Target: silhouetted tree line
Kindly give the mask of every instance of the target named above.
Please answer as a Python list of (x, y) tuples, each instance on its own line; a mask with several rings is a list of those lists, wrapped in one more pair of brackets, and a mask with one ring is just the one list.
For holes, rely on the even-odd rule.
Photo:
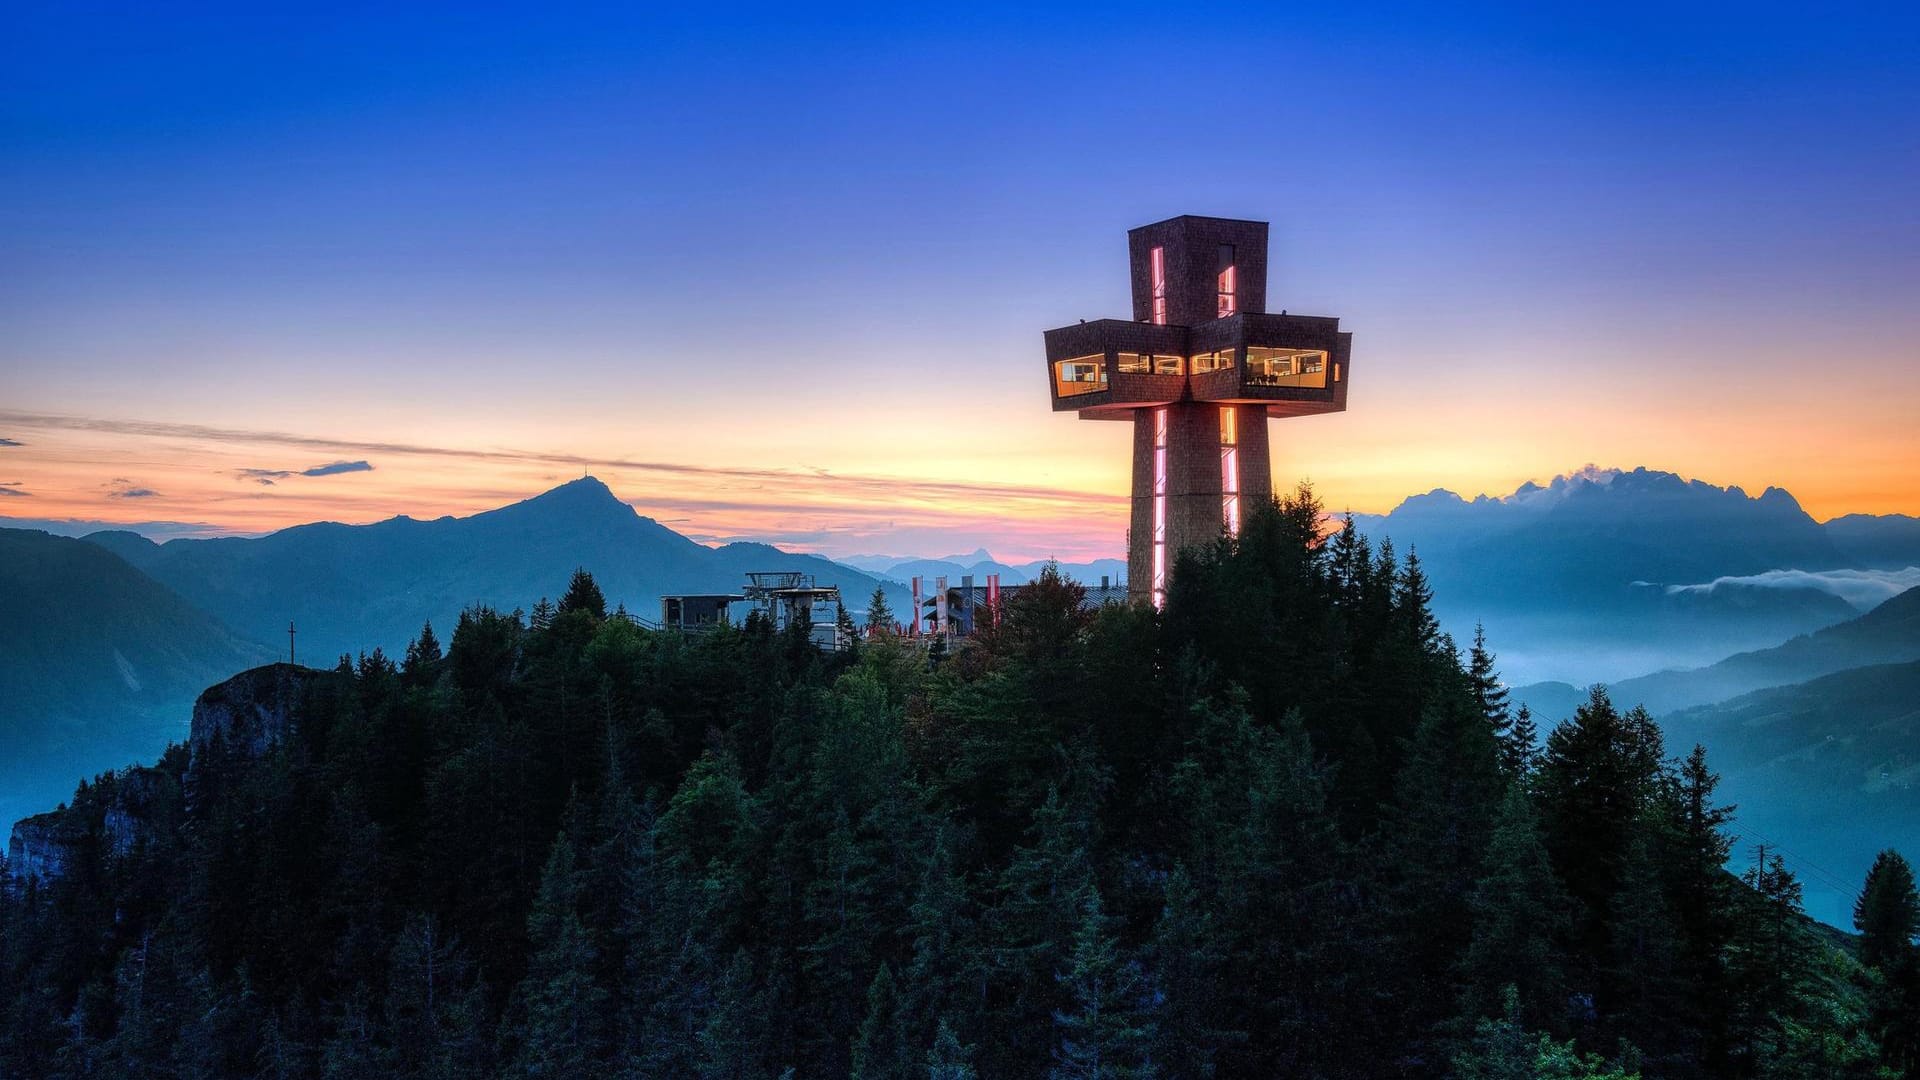
[(1856, 1077), (1912, 1075), (1920, 1051), (1913, 873), (1896, 854), (1883, 855), (1860, 898), (1858, 956), (1803, 918), (1797, 884), (1777, 858), (1730, 875), (1731, 823), (1701, 749), (1676, 760), (1643, 710), (1620, 711), (1601, 691), (1537, 745), (1531, 717), (1511, 711), (1483, 640), (1463, 651), (1435, 625), (1422, 566), (1345, 528), (1322, 542), (1320, 508), (1306, 490), (1250, 517), (1240, 538), (1179, 561), (1167, 609), (1083, 609), (1081, 587), (1048, 571), (965, 646), (938, 656), (881, 632), (836, 655), (758, 621), (697, 636), (650, 632), (616, 615), (586, 574), (529, 619), (480, 607), (462, 615), (445, 650), (429, 627), (397, 665), (376, 650), (314, 682), (293, 735), (258, 761), (215, 739), (194, 760), (175, 746), (149, 776), (138, 825), (112, 820), (125, 774), (83, 785), (68, 813), (78, 839), (64, 874), (8, 892), (0, 918), (0, 1075), (7, 1077), (932, 1077)]

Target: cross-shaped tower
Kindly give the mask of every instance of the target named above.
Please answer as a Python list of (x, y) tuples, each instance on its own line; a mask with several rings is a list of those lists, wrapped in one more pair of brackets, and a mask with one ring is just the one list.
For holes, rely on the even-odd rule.
[(1096, 319), (1044, 333), (1052, 408), (1097, 420), (1130, 420), (1134, 423), (1132, 505), (1128, 553), (1129, 594), (1161, 606), (1178, 551), (1238, 532), (1243, 508), (1273, 497), (1266, 419), (1345, 410), (1350, 370), (1350, 333), (1340, 332), (1337, 318), (1266, 313), (1267, 223), (1184, 215), (1129, 231), (1134, 320)]

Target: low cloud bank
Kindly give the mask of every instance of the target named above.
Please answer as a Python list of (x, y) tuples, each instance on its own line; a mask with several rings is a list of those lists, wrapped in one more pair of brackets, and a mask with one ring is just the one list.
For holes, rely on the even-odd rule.
[(1691, 593), (1710, 595), (1720, 587), (1752, 587), (1786, 589), (1814, 589), (1832, 594), (1859, 610), (1866, 611), (1912, 588), (1920, 587), (1920, 567), (1909, 567), (1899, 570), (1834, 570), (1813, 572), (1793, 569), (1773, 570), (1754, 575), (1724, 576), (1707, 583), (1665, 586), (1668, 595)]

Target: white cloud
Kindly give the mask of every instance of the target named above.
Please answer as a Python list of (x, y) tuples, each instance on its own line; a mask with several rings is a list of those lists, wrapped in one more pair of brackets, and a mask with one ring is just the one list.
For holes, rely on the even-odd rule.
[(1710, 594), (1720, 586), (1735, 586), (1789, 589), (1814, 589), (1835, 595), (1859, 610), (1866, 611), (1903, 592), (1920, 586), (1920, 567), (1908, 567), (1900, 570), (1852, 570), (1807, 571), (1791, 569), (1773, 570), (1754, 575), (1724, 576), (1703, 584), (1669, 585), (1665, 587), (1667, 594), (1697, 593)]

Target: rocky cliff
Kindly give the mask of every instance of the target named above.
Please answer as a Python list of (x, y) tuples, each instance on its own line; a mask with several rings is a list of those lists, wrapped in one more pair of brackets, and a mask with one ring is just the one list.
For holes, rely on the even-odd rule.
[(7, 870), (15, 878), (23, 881), (30, 878), (50, 879), (63, 875), (70, 861), (74, 843), (66, 827), (68, 814), (63, 810), (33, 816), (22, 820), (14, 825), (10, 835), (7, 852)]
[(301, 706), (315, 688), (330, 683), (334, 673), (285, 663), (277, 663), (245, 671), (202, 692), (193, 708), (188, 744), (197, 763), (214, 742), (219, 741), (230, 752), (257, 758), (296, 731)]
[(21, 820), (13, 826), (8, 842), (6, 871), (17, 880), (36, 878), (46, 881), (63, 876), (80, 860), (96, 855), (104, 859), (119, 859), (131, 854), (156, 819), (167, 817), (178, 803), (178, 770), (164, 766), (136, 766), (101, 776), (78, 790), (71, 805)]
[(247, 670), (201, 692), (193, 708), (187, 747), (172, 747), (157, 767), (133, 766), (82, 784), (69, 805), (18, 821), (8, 840), (6, 872), (17, 879), (58, 879), (86, 860), (113, 861), (134, 853), (142, 836), (157, 827), (166, 828), (182, 808), (182, 776), (205, 764), (208, 755), (257, 758), (297, 732), (303, 707), (338, 683), (333, 672), (282, 663)]

